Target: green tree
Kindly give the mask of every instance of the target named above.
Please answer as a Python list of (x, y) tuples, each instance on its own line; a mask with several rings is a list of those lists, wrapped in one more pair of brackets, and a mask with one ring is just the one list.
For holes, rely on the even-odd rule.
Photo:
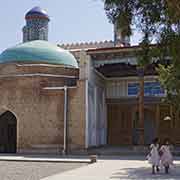
[[(142, 40), (140, 43), (141, 51), (138, 55), (138, 69), (145, 71), (148, 64), (152, 62), (152, 58), (156, 58), (161, 64), (157, 70), (159, 73), (159, 79), (162, 85), (166, 89), (167, 95), (167, 100), (171, 105), (175, 106), (175, 108), (178, 112), (180, 109), (180, 44), (180, 0), (104, 0), (105, 9), (107, 16), (111, 23), (117, 22), (119, 27), (122, 29), (122, 35), (127, 36), (132, 35), (132, 27), (136, 26), (136, 29), (142, 33)], [(140, 76), (140, 106), (139, 111), (140, 115), (139, 118), (142, 123), (140, 126), (142, 129), (143, 125), (143, 104), (144, 78)], [(153, 40), (157, 41), (154, 49), (151, 45)]]
[[(137, 30), (141, 32), (143, 37), (140, 46), (143, 48), (138, 59), (138, 65), (145, 69), (146, 65), (151, 62), (152, 56), (157, 58), (161, 63), (158, 69), (159, 75), (159, 79), (164, 88), (166, 89), (167, 93), (168, 102), (180, 109), (180, 58), (180, 0), (104, 0), (105, 10), (108, 18), (113, 24), (116, 20), (119, 26), (122, 30), (123, 35), (132, 35), (132, 27), (136, 27)], [(152, 42), (152, 40), (156, 40), (156, 48), (152, 48), (149, 46)]]
[(157, 70), (158, 70), (159, 74), (159, 79), (162, 85), (166, 90), (167, 94), (167, 98), (165, 100), (173, 106), (177, 113), (180, 111), (180, 49), (179, 51), (180, 45), (180, 2), (176, 0), (167, 1), (167, 3), (169, 8), (166, 9), (167, 18), (159, 34), (158, 44), (158, 48), (156, 50), (156, 54), (157, 58), (159, 58), (162, 63)]

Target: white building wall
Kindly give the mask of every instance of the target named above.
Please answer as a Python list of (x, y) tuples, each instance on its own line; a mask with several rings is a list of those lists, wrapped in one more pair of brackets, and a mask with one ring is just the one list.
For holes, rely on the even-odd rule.
[(86, 91), (86, 108), (87, 106), (86, 113), (87, 113), (86, 118), (86, 148), (96, 146), (102, 145), (106, 144), (107, 134), (107, 122), (106, 117), (105, 90), (105, 80), (94, 70), (92, 62), (90, 56), (87, 55), (85, 51), (81, 51), (80, 54), (79, 64), (80, 70), (80, 79), (86, 81), (87, 90)]
[(107, 128), (106, 122), (106, 118), (105, 114), (106, 114), (105, 94), (105, 86), (104, 81), (92, 68), (91, 71), (88, 81), (88, 87), (89, 91), (88, 95), (89, 103), (88, 102), (89, 108), (88, 110), (89, 116), (88, 122), (89, 126), (89, 147), (92, 146), (97, 146), (106, 144), (106, 137), (107, 131), (106, 126)]
[[(130, 83), (134, 82), (134, 83), (138, 82), (138, 77), (129, 77), (125, 78), (118, 78), (114, 79), (112, 77), (112, 79), (110, 78), (106, 80), (106, 98), (110, 99), (119, 98), (127, 98), (128, 96), (128, 83)], [(145, 78), (145, 82), (153, 82), (157, 81), (157, 76), (146, 76)]]

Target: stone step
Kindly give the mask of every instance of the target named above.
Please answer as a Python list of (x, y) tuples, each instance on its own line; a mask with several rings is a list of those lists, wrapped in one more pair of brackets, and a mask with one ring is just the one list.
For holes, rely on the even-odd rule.
[[(149, 152), (149, 148), (147, 146), (143, 147), (139, 146), (134, 146), (136, 147), (108, 147), (92, 148), (87, 150), (81, 151), (76, 151), (70, 152), (70, 154), (74, 154), (79, 155), (77, 154), (86, 155), (107, 155), (111, 156), (116, 155), (114, 156), (131, 155), (141, 155), (146, 156)], [(174, 155), (179, 156), (180, 156), (180, 149), (179, 147), (175, 147), (172, 152)]]

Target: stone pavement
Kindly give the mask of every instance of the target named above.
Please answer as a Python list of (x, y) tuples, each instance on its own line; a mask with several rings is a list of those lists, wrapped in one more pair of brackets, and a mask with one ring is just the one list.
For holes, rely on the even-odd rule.
[(120, 179), (125, 180), (146, 180), (161, 179), (166, 180), (164, 179), (171, 180), (180, 180), (180, 158), (175, 161), (174, 160), (175, 165), (176, 166), (171, 169), (171, 171), (169, 175), (164, 174), (164, 172), (162, 168), (159, 173), (155, 175), (151, 175), (151, 166), (146, 162), (142, 156), (137, 157), (133, 156), (124, 156), (122, 157), (100, 158), (97, 163), (91, 164), (72, 170), (68, 171), (58, 174), (42, 179), (43, 180), (116, 180)]
[(86, 163), (75, 163), (67, 162), (69, 163), (57, 162), (43, 162), (25, 161), (26, 162), (20, 161), (0, 161), (0, 180), (39, 180), (46, 177), (51, 176), (55, 174), (60, 173), (67, 171), (87, 165)]

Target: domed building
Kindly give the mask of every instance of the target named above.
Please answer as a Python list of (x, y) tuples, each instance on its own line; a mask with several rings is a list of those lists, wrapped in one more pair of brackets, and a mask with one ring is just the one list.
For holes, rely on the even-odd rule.
[[(82, 109), (83, 101), (81, 102), (77, 98), (82, 95), (82, 84), (79, 80), (79, 72), (78, 63), (75, 57), (67, 50), (65, 50), (47, 41), (48, 39), (48, 23), (50, 19), (46, 11), (36, 6), (25, 15), (26, 23), (23, 29), (23, 43), (14, 46), (3, 51), (0, 56), (0, 94), (1, 92), (0, 110), (1, 114), (0, 119), (0, 131), (1, 135), (0, 140), (0, 152), (57, 152), (66, 151), (67, 132), (67, 128), (73, 132), (77, 124), (81, 125), (82, 117), (77, 112)], [(68, 137), (71, 143), (69, 146), (79, 146), (83, 145), (76, 136), (76, 134), (69, 132)], [(77, 133), (81, 136), (81, 131)]]
[[(156, 68), (159, 62), (153, 59), (151, 64), (147, 66), (145, 71), (139, 71), (137, 54), (142, 51), (140, 46), (130, 46), (130, 37), (125, 37), (122, 33), (122, 29), (114, 22), (114, 40), (98, 42), (65, 44), (57, 45), (48, 42), (48, 26), (50, 18), (46, 11), (38, 7), (35, 7), (27, 12), (25, 16), (26, 23), (23, 29), (23, 42), (17, 45), (7, 49), (0, 54), (0, 92), (1, 96), (0, 105), (0, 152), (26, 152), (65, 153), (68, 151), (81, 150), (85, 150), (92, 147), (129, 145), (128, 147), (136, 145), (149, 145), (156, 136), (162, 139), (169, 137), (173, 139), (174, 144), (179, 144), (180, 140), (180, 119), (179, 115), (175, 115), (173, 107), (161, 101), (166, 95), (158, 80), (158, 75)], [(144, 82), (144, 90), (138, 91)]]

